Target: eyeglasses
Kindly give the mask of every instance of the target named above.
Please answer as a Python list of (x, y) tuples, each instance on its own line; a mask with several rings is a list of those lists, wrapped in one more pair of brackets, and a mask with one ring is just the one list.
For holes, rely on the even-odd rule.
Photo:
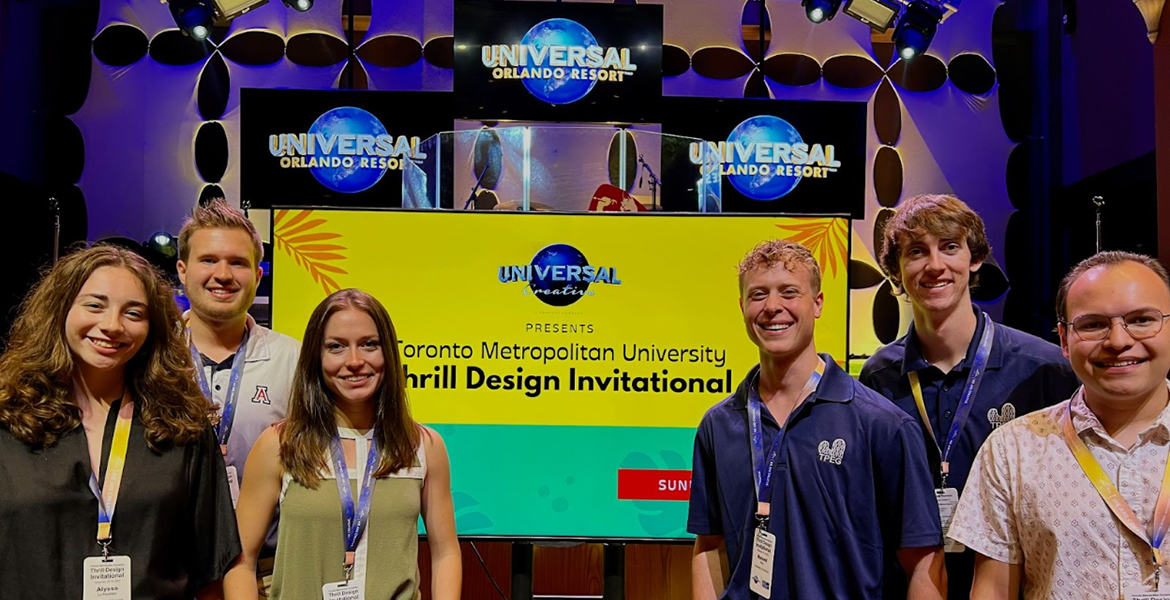
[(1163, 327), (1164, 322), (1170, 315), (1162, 313), (1155, 309), (1143, 309), (1133, 311), (1124, 315), (1104, 315), (1094, 314), (1082, 315), (1071, 321), (1059, 321), (1071, 329), (1082, 341), (1098, 341), (1106, 339), (1111, 333), (1114, 319), (1121, 319), (1122, 326), (1133, 339), (1137, 340), (1149, 338), (1158, 334)]

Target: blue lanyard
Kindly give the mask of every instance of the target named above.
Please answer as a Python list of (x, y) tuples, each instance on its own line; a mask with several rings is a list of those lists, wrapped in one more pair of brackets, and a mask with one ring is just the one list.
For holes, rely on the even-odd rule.
[[(942, 485), (946, 487), (946, 477), (949, 471), (949, 457), (963, 429), (968, 418), (992, 349), (994, 337), (994, 322), (984, 313), (984, 329), (949, 432), (944, 444), (940, 449), (942, 476)], [(917, 372), (911, 372), (909, 376), (913, 395), (918, 405), (920, 414), (927, 428), (928, 432), (937, 445), (937, 440), (929, 416), (926, 412)]]
[[(762, 402), (758, 396), (749, 390), (747, 409), (750, 431), (754, 477), (753, 481), (758, 502), (757, 517), (767, 517), (769, 513), (769, 504), (772, 485), (772, 472), (779, 452), (784, 431), (782, 426), (776, 433), (765, 464), (761, 415)], [(813, 372), (801, 392), (801, 402), (815, 391), (822, 377), (824, 365), (819, 359), (817, 367)], [(789, 415), (795, 414), (800, 404)]]
[(379, 461), (377, 449), (376, 439), (370, 439), (366, 468), (362, 481), (357, 505), (355, 506), (348, 472), (339, 436), (335, 436), (332, 441), (331, 451), (342, 509), (342, 522), (346, 553), (343, 564), (345, 569), (346, 580), (350, 581), (355, 559), (356, 550), (368, 524), (372, 493), (376, 480), (374, 476)]
[[(246, 359), (246, 349), (249, 336), (249, 332), (246, 327), (239, 348), (233, 358), (232, 368), (227, 392), (224, 401), (222, 415), (216, 426), (216, 432), (218, 440), (225, 455), (227, 445), (231, 432)], [(197, 380), (204, 395), (208, 400), (214, 403), (213, 397), (209, 382), (204, 372), (202, 357), (195, 345), (188, 327), (189, 346), (195, 366)]]

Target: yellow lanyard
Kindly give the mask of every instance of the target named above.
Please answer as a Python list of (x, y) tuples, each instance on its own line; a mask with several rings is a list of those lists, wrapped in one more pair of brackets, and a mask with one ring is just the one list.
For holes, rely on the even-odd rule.
[(926, 427), (927, 431), (935, 445), (939, 446), (938, 441), (933, 429), (924, 401), (921, 386), (917, 371), (911, 371), (908, 376), (911, 386), (911, 390), (920, 416)]
[(97, 539), (103, 550), (103, 554), (108, 553), (108, 546), (112, 540), (111, 524), (114, 515), (123, 475), (134, 406), (132, 401), (124, 400), (119, 410), (109, 455), (106, 474), (103, 483), (99, 489), (97, 474), (91, 471), (90, 487), (98, 502), (98, 516)]
[(1148, 533), (1141, 525), (1141, 521), (1093, 456), (1081, 438), (1076, 434), (1072, 422), (1071, 403), (1083, 394), (1083, 387), (1069, 404), (1063, 428), (1065, 439), (1074, 457), (1089, 480), (1118, 520), (1123, 524), (1135, 535), (1147, 543), (1152, 549), (1155, 562), (1160, 569), (1163, 563), (1160, 547), (1170, 525), (1170, 455), (1168, 455), (1160, 490)]

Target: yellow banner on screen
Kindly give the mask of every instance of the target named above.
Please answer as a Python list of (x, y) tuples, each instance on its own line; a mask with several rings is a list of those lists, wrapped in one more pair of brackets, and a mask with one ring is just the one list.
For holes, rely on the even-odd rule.
[(759, 357), (748, 337), (738, 303), (737, 264), (760, 241), (785, 237), (806, 244), (822, 266), (825, 302), (815, 333), (816, 347), (843, 363), (846, 356), (847, 320), (848, 223), (845, 219), (712, 215), (620, 215), (475, 212), (277, 211), (274, 221), (273, 326), (299, 340), (311, 312), (328, 292), (352, 286), (371, 293), (385, 305), (397, 329), (415, 419), (425, 423), (695, 427), (706, 410), (732, 392)]

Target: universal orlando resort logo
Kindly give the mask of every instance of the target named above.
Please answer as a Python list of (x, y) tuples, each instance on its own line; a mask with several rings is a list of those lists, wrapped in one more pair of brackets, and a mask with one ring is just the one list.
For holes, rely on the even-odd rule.
[(519, 44), (484, 45), (481, 49), (482, 64), (492, 70), (491, 77), (496, 80), (520, 80), (534, 97), (551, 104), (569, 104), (586, 96), (598, 82), (620, 82), (633, 75), (638, 66), (631, 61), (629, 48), (601, 47), (591, 32), (577, 22), (563, 18), (553, 18), (538, 23), (525, 34)]
[[(787, 121), (771, 115), (762, 115), (752, 117), (738, 124), (730, 133), (726, 142), (704, 142), (721, 157), (722, 167), (721, 172), (736, 190), (750, 199), (765, 201), (778, 199), (793, 191), (804, 178), (821, 179), (829, 177), (841, 168), (841, 162), (835, 159), (835, 149), (833, 145), (806, 143), (798, 131)], [(703, 153), (699, 143), (691, 143), (689, 154), (693, 164), (702, 164)]]
[(280, 167), (287, 169), (307, 169), (323, 186), (340, 193), (357, 193), (373, 187), (388, 170), (405, 170), (407, 159), (424, 160), (428, 154), (419, 150), (419, 137), (396, 136), (390, 135), (383, 124), (371, 113), (356, 107), (339, 107), (322, 114), (305, 133), (283, 133), (269, 135), (269, 150), (271, 155), (280, 159)]

